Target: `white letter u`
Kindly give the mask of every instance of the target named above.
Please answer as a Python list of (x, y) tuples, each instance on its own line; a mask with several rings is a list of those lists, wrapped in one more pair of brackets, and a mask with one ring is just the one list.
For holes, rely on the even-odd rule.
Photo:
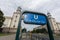
[(38, 15), (34, 15), (34, 19), (38, 19)]

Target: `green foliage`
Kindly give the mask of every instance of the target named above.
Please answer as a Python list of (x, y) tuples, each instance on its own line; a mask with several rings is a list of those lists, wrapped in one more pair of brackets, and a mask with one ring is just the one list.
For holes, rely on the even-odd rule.
[(2, 11), (0, 9), (0, 15), (4, 15)]
[(0, 33), (0, 37), (3, 36), (13, 35), (11, 33), (9, 34), (4, 33)]
[(0, 10), (0, 32), (2, 32), (2, 28), (1, 28), (5, 19), (4, 16), (3, 12)]
[(22, 33), (27, 32), (26, 28), (23, 28), (22, 31)]
[(0, 10), (0, 28), (1, 28), (5, 19), (4, 16), (3, 12)]
[(44, 28), (40, 29), (37, 29), (32, 31), (32, 33), (47, 33), (47, 30)]
[(33, 33), (37, 33), (36, 30), (32, 30), (34, 31), (30, 31)]

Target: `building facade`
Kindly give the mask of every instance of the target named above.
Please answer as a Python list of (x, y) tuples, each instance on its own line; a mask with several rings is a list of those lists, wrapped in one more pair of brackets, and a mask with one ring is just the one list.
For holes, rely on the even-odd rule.
[(21, 12), (21, 8), (19, 6), (15, 12), (14, 12), (12, 17), (5, 17), (5, 19), (4, 23), (2, 27), (3, 28), (3, 32), (16, 32), (18, 25), (19, 20)]
[(56, 21), (55, 18), (52, 17), (50, 13), (48, 13), (47, 16), (49, 20), (51, 28), (54, 33), (59, 33), (59, 29), (60, 30)]
[[(47, 15), (51, 28), (54, 33), (60, 33), (60, 23), (57, 23), (55, 19), (55, 18), (52, 17), (50, 13), (47, 13)], [(47, 29), (47, 26), (45, 25), (43, 26), (41, 26), (34, 28), (34, 30), (43, 28)]]
[[(20, 16), (20, 15), (22, 12), (21, 13), (21, 8), (19, 6), (15, 12), (14, 12), (12, 17), (6, 17), (5, 15), (5, 20), (3, 25), (2, 28), (3, 28), (3, 32), (16, 32), (17, 29)], [(60, 23), (57, 23), (55, 19), (56, 18), (52, 18), (49, 12), (47, 15), (47, 16), (49, 20), (51, 27), (51, 28), (54, 33), (58, 33), (60, 30)], [(37, 30), (36, 29), (46, 28), (47, 29), (46, 25), (42, 26), (40, 26), (33, 29)]]

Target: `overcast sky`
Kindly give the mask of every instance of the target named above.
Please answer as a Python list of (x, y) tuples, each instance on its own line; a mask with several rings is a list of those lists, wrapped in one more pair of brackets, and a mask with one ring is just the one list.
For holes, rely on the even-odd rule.
[(50, 12), (52, 16), (56, 19), (57, 22), (60, 22), (60, 0), (0, 0), (0, 7), (2, 11), (3, 11), (5, 16), (12, 16), (14, 11), (16, 10), (19, 5), (22, 9), (23, 10), (28, 10), (40, 12), (47, 14), (47, 12)]

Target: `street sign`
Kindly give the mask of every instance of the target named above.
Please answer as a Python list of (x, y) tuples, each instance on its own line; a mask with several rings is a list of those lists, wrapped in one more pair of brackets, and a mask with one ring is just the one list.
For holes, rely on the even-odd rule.
[(40, 25), (44, 25), (48, 22), (46, 22), (46, 17), (45, 16), (38, 13), (26, 13), (22, 16), (24, 16), (24, 23), (29, 24), (35, 24)]

